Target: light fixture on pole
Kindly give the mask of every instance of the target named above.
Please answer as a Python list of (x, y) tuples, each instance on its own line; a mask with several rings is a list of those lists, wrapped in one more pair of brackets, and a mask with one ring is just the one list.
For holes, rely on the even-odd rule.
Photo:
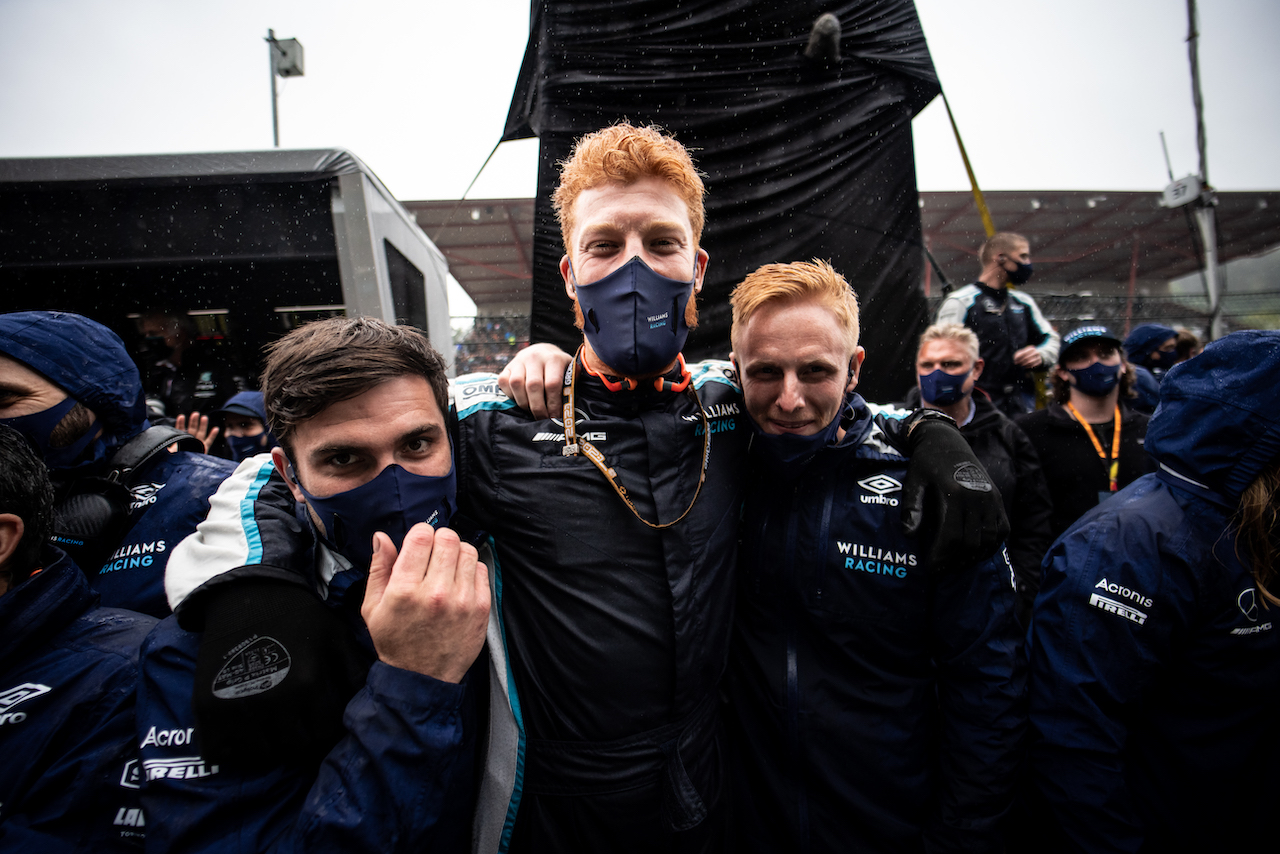
[(274, 147), (279, 148), (279, 138), (276, 76), (287, 77), (304, 76), (304, 54), (303, 47), (297, 39), (276, 40), (273, 29), (269, 29), (266, 39), (269, 47), (271, 93), (272, 105), (273, 137)]

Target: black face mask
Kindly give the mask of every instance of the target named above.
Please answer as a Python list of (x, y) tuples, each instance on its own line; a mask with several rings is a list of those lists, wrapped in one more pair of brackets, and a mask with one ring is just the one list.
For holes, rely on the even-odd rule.
[(164, 336), (147, 336), (142, 339), (137, 351), (138, 358), (145, 362), (159, 361), (167, 358), (173, 353), (173, 347), (167, 344)]
[(1009, 258), (1015, 265), (1015, 270), (1007, 273), (1010, 284), (1021, 285), (1027, 282), (1031, 277), (1033, 273), (1033, 267), (1031, 263), (1023, 264), (1015, 259)]

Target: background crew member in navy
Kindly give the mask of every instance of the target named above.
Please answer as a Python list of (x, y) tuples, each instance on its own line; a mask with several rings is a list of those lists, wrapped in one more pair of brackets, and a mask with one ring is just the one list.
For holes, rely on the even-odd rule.
[(1025, 628), (1039, 584), (1040, 563), (1051, 542), (1049, 527), (1052, 506), (1038, 455), (1024, 431), (995, 407), (981, 390), (974, 394), (975, 384), (983, 372), (984, 362), (979, 356), (979, 342), (972, 331), (957, 324), (933, 324), (922, 333), (916, 361), (918, 383), (916, 393), (908, 397), (908, 406), (919, 403), (950, 415), (999, 490), (1011, 525), (1007, 545), (1018, 586), (1018, 617)]
[(1162, 383), (1160, 408), (1147, 431), (1147, 446), (1160, 468), (1088, 513), (1052, 546), (1030, 632), (1032, 760), (1040, 788), (1056, 812), (1070, 850), (1106, 852), (1261, 851), (1276, 849), (1275, 805), (1280, 799), (1280, 744), (1274, 733), (1280, 700), (1280, 382), (1280, 333), (1251, 331), (1231, 334), (1169, 372)]
[(936, 323), (958, 323), (973, 330), (980, 339), (980, 354), (987, 366), (977, 384), (1006, 415), (1013, 417), (1032, 410), (1035, 404), (1035, 386), (1031, 372), (1053, 365), (1058, 356), (1059, 336), (1030, 296), (1021, 290), (1009, 290), (1009, 284), (1022, 285), (1032, 276), (1032, 268), (1029, 243), (1024, 236), (1001, 231), (989, 238), (978, 250), (982, 268), (978, 281), (958, 289), (943, 300), (936, 317)]
[(216, 419), (220, 418), (222, 433), (232, 460), (238, 463), (257, 454), (270, 452), (278, 443), (266, 424), (265, 400), (261, 391), (243, 391), (234, 395), (225, 402), (222, 407), (211, 414)]
[(1134, 373), (1136, 395), (1132, 402), (1133, 408), (1148, 415), (1152, 414), (1159, 402), (1159, 387), (1164, 375), (1178, 360), (1177, 346), (1178, 334), (1175, 329), (1159, 324), (1143, 324), (1133, 329), (1125, 339), (1123, 344), (1128, 361)]
[[(420, 331), (367, 318), (335, 318), (299, 328), (273, 346), (263, 376), (268, 417), (282, 447), (244, 463), (215, 496), (215, 505), (249, 506), (275, 471), (283, 476), (300, 514), (320, 538), (305, 577), (277, 568), (236, 585), (211, 585), (187, 601), (203, 601), (200, 616), (224, 626), (237, 619), (258, 620), (260, 634), (248, 644), (182, 630), (179, 619), (199, 619), (181, 609), (146, 638), (137, 728), (145, 777), (143, 796), (148, 822), (148, 850), (159, 852), (463, 852), (468, 850), (476, 792), (477, 708), (488, 682), (484, 671), (468, 673), (484, 643), (490, 603), (488, 573), (475, 548), (446, 527), (455, 503), (455, 473), (446, 424), (446, 365)], [(192, 559), (246, 563), (249, 551), (274, 564), (295, 565), (293, 518), (239, 516), (229, 525), (209, 521), (179, 547)], [(291, 680), (312, 680), (330, 688), (338, 710), (328, 721), (313, 713), (288, 720), (289, 727), (326, 727), (291, 745), (265, 745), (248, 757), (233, 744), (277, 723), (276, 693), (292, 691)], [(319, 634), (331, 652), (314, 672), (292, 655), (297, 641)], [(207, 707), (225, 700), (237, 701), (216, 740), (199, 723)], [(498, 828), (506, 818), (505, 797), (499, 802)]]
[(138, 800), (139, 775), (134, 736), (138, 649), (156, 620), (133, 612), (101, 607), (79, 568), (48, 541), (53, 515), (53, 489), (44, 467), (18, 432), (0, 425), (0, 758), (0, 852), (108, 852), (141, 850), (144, 825)]
[[(732, 294), (734, 353), (754, 434), (750, 457), (752, 473), (741, 526), (737, 607), (727, 690), (734, 749), (743, 798), (734, 806), (738, 836), (733, 851), (905, 852), (951, 850), (1000, 852), (999, 821), (1011, 803), (1018, 748), (1025, 723), (1025, 679), (1012, 569), (1004, 552), (974, 565), (941, 571), (926, 567), (918, 540), (902, 534), (900, 498), (908, 460), (890, 445), (868, 405), (854, 390), (865, 351), (858, 345), (857, 302), (849, 284), (824, 262), (765, 265), (747, 277)], [(983, 472), (970, 462), (966, 480), (975, 491), (993, 489)]]
[[(164, 570), (171, 550), (207, 515), (208, 498), (234, 469), (232, 463), (205, 455), (199, 442), (175, 429), (149, 425), (140, 377), (121, 340), (104, 326), (75, 314), (41, 311), (0, 314), (0, 421), (18, 430), (39, 450), (57, 488), (54, 533), (58, 542), (82, 568), (105, 605), (128, 608), (162, 618), (170, 612), (163, 589)], [(174, 443), (194, 451), (166, 452)]]
[[(687, 368), (681, 355), (708, 259), (699, 244), (704, 215), (702, 182), (684, 146), (655, 129), (619, 124), (583, 137), (563, 169), (556, 199), (566, 251), (559, 267), (583, 327), (584, 343), (576, 360), (551, 361), (554, 393), (567, 399), (564, 409), (547, 413), (543, 393), (546, 363), (530, 372), (539, 412), (523, 411), (500, 391), (496, 376), (472, 375), (454, 383), (460, 508), (494, 537), (500, 570), (494, 574), (498, 609), (511, 654), (511, 688), (519, 694), (522, 784), (512, 791), (510, 848), (515, 851), (711, 851), (724, 849), (730, 833), (724, 742), (717, 693), (728, 655), (735, 553), (747, 438), (734, 371), (725, 361)], [(937, 453), (921, 475), (916, 524), (929, 524), (940, 554), (995, 547), (1000, 533), (980, 520), (1003, 518), (998, 501), (973, 501), (953, 479), (956, 452), (973, 459), (954, 427), (925, 423), (918, 432)], [(230, 567), (205, 563), (191, 569), (213, 575)]]
[(1085, 512), (1148, 472), (1155, 469), (1144, 447), (1148, 416), (1134, 411), (1127, 405), (1132, 396), (1133, 376), (1118, 339), (1104, 326), (1087, 325), (1075, 328), (1064, 337), (1062, 351), (1053, 378), (1054, 401), (1048, 408), (1017, 418), (1017, 423), (1031, 440), (1041, 461), (1053, 508), (1050, 524), (1050, 537), (1056, 539)]

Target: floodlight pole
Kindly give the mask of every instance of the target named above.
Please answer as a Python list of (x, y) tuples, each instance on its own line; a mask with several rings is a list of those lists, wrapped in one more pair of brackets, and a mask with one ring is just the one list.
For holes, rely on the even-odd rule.
[(275, 148), (279, 148), (278, 114), (276, 78), (277, 74), (277, 55), (278, 49), (273, 29), (269, 29), (267, 39), (269, 46), (269, 66), (272, 110), (273, 144)]
[(1216, 195), (1208, 182), (1207, 167), (1206, 138), (1203, 115), (1203, 101), (1198, 63), (1198, 20), (1195, 0), (1187, 0), (1189, 26), (1188, 43), (1193, 99), (1196, 121), (1196, 136), (1201, 184), (1205, 188), (1195, 203), (1195, 215), (1204, 248), (1204, 280), (1210, 313), (1209, 340), (1218, 340), (1224, 333), (1223, 323), (1222, 289), (1218, 276), (1218, 252), (1216, 228)]

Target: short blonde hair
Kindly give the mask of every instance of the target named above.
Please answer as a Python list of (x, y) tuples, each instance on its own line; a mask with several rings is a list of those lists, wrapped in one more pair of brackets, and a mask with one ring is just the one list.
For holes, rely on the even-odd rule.
[(574, 205), (581, 192), (609, 183), (628, 185), (650, 176), (669, 182), (687, 206), (695, 246), (699, 245), (705, 221), (705, 185), (688, 152), (683, 145), (654, 125), (638, 127), (625, 123), (619, 123), (579, 138), (570, 158), (562, 162), (559, 184), (553, 195), (553, 208), (560, 223), (565, 251), (571, 252), (571, 237), (574, 225)]
[(927, 343), (937, 340), (953, 341), (968, 353), (971, 363), (975, 363), (980, 357), (980, 347), (979, 340), (974, 332), (961, 324), (953, 323), (938, 323), (927, 327), (920, 337), (917, 353), (917, 359)]
[(980, 262), (984, 267), (1002, 253), (1010, 252), (1022, 243), (1030, 244), (1029, 240), (1022, 235), (1010, 232), (997, 232), (985, 241), (979, 249)]
[(851, 286), (828, 262), (815, 259), (811, 262), (780, 263), (763, 265), (746, 277), (734, 290), (730, 299), (732, 310), (731, 342), (734, 350), (741, 352), (741, 336), (751, 317), (763, 306), (770, 303), (812, 299), (833, 313), (844, 332), (845, 342), (850, 353), (857, 350), (859, 334), (859, 314), (857, 298)]

